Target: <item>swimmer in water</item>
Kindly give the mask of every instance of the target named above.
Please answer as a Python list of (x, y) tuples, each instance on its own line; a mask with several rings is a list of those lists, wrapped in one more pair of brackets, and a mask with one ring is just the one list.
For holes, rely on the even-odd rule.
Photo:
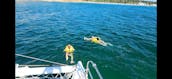
[(99, 44), (105, 46), (109, 45), (112, 46), (112, 44), (110, 43), (104, 42), (103, 39), (102, 41), (100, 37), (91, 36), (93, 37), (90, 38), (84, 37), (84, 40), (93, 42), (94, 43)]
[(66, 53), (65, 58), (66, 56), (66, 62), (68, 60), (68, 56), (72, 57), (71, 58), (71, 62), (69, 63), (73, 64), (74, 63), (73, 58), (73, 53), (75, 49), (74, 49), (72, 45), (69, 44), (65, 47), (64, 52)]

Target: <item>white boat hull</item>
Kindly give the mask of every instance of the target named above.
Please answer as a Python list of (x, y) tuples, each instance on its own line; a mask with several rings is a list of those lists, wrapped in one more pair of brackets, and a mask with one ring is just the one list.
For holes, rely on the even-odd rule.
[[(31, 78), (35, 77), (36, 79), (40, 79), (39, 78), (41, 75), (44, 76), (48, 74), (51, 74), (52, 78), (58, 79), (62, 77), (64, 77), (61, 79), (70, 79), (68, 78), (75, 79), (88, 79), (86, 75), (86, 73), (81, 61), (80, 61), (76, 64), (78, 65), (71, 65), (63, 66), (59, 66), (43, 67), (27, 67), (29, 66), (22, 67), (18, 67), (20, 66), (16, 65), (15, 77), (18, 78), (28, 78), (32, 77)], [(53, 74), (57, 74), (55, 78)]]

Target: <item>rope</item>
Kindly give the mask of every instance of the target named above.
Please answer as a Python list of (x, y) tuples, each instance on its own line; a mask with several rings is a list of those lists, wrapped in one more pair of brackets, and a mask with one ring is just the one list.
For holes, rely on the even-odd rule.
[(30, 67), (39, 66), (50, 66), (48, 65), (19, 65), (22, 66), (32, 66)]
[(15, 54), (15, 55), (27, 58), (33, 59), (46, 62), (58, 65), (66, 65), (68, 64), (64, 64), (55, 62), (42, 59), (37, 58), (24, 55), (19, 54)]
[(91, 78), (92, 79), (93, 79), (92, 75), (89, 69), (89, 64), (90, 62), (96, 71), (100, 79), (104, 79), (103, 78), (100, 73), (96, 65), (93, 61), (89, 61), (87, 62), (87, 66), (86, 71), (87, 69)]
[(91, 79), (93, 79), (92, 73), (90, 71), (88, 72), (89, 74)]

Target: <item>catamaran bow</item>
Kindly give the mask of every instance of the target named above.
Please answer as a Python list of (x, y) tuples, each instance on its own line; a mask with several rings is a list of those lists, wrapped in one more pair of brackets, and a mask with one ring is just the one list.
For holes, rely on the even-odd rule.
[(33, 57), (23, 55), (19, 54), (15, 54), (18, 56), (19, 56), (32, 59), (41, 61), (48, 62), (56, 65), (52, 66), (42, 65), (22, 65), (16, 64), (16, 68), (15, 75), (16, 79), (34, 79), (32, 78), (37, 79), (88, 79), (88, 72), (91, 79), (93, 79), (93, 77), (91, 73), (89, 68), (89, 64), (91, 63), (93, 67), (96, 71), (100, 79), (104, 79), (103, 78), (100, 73), (96, 65), (93, 61), (88, 61), (87, 64), (86, 70), (83, 66), (82, 62), (80, 61), (75, 65), (69, 65), (55, 62), (41, 59)]

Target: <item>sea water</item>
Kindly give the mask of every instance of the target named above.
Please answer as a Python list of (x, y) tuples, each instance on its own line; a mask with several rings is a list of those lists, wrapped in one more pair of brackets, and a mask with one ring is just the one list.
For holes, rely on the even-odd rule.
[[(74, 57), (75, 64), (78, 61), (82, 61), (85, 68), (87, 61), (91, 60), (95, 62), (98, 68), (104, 79), (156, 79), (157, 66), (157, 42), (157, 30), (157, 16), (156, 7), (144, 6), (119, 5), (82, 3), (77, 3), (45, 2), (24, 2), (22, 3), (16, 3), (16, 27), (15, 31), (16, 47), (16, 53), (39, 58), (52, 61), (66, 64), (65, 57), (64, 49), (67, 44), (71, 44), (75, 48)], [(113, 46), (103, 46), (89, 42), (90, 41), (84, 41), (84, 37), (90, 37), (93, 36), (98, 36), (106, 42), (113, 44)], [(48, 63), (34, 60), (16, 56), (16, 63), (21, 64), (50, 64)], [(95, 78), (93, 79), (99, 79), (93, 68), (91, 68), (92, 73)]]

